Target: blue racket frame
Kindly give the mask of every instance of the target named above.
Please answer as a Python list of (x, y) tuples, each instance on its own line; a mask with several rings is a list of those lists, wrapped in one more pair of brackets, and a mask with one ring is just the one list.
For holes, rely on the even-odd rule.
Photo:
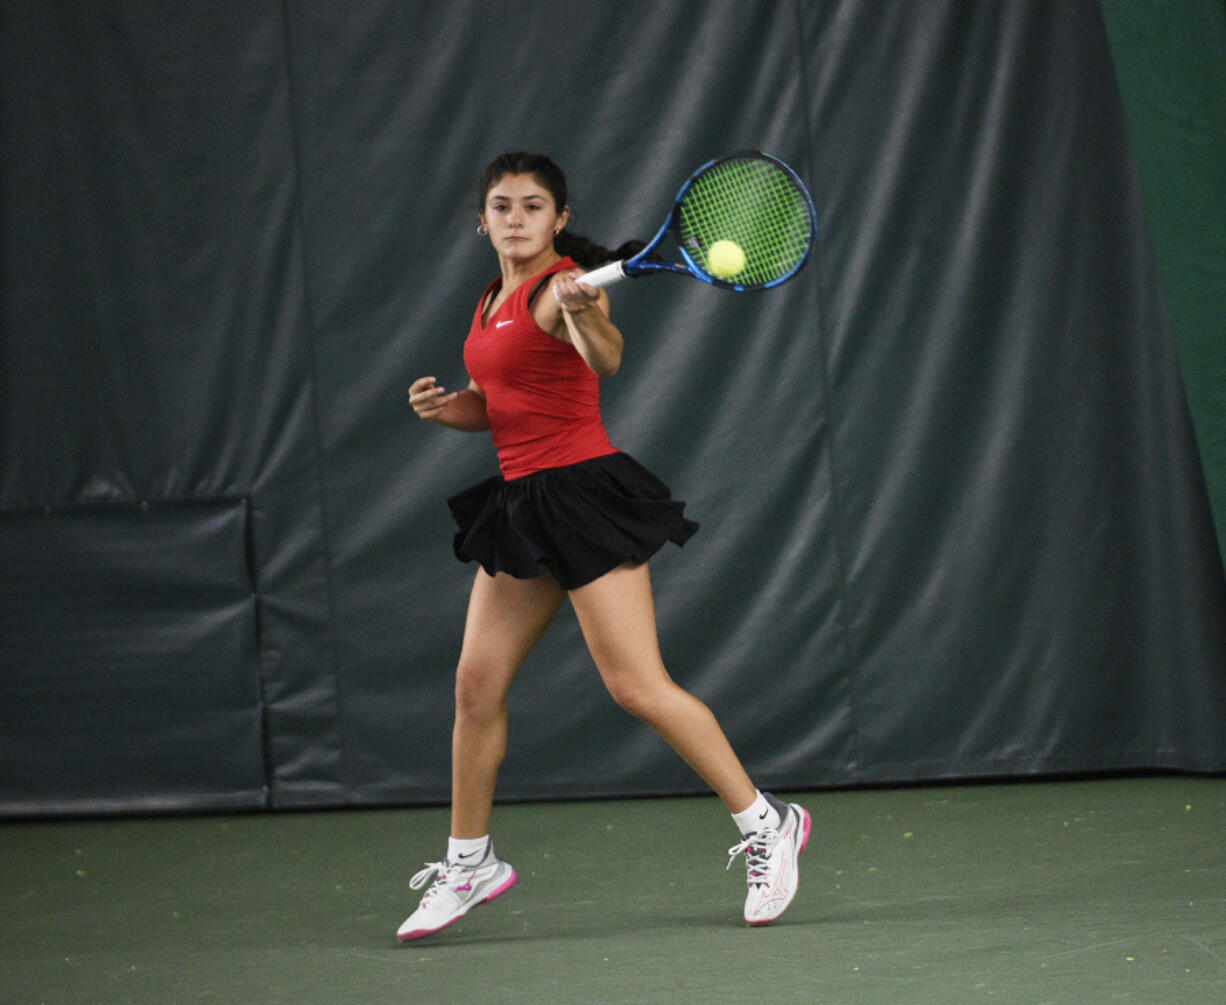
[[(679, 190), (665, 222), (643, 249), (627, 260), (604, 266), (579, 279), (592, 285), (604, 286), (624, 278), (635, 278), (662, 272), (670, 272), (691, 277), (723, 289), (741, 292), (766, 290), (786, 282), (802, 269), (810, 257), (818, 235), (818, 221), (813, 199), (797, 173), (786, 163), (777, 157), (757, 150), (742, 150), (712, 159), (693, 172)], [(805, 253), (793, 268), (784, 275), (764, 284), (747, 285), (719, 278), (704, 271), (684, 245), (679, 232), (681, 203), (691, 188), (704, 173), (716, 165), (737, 158), (755, 158), (770, 162), (786, 173), (803, 197), (811, 225), (811, 239)], [(648, 260), (671, 230), (684, 263)]]

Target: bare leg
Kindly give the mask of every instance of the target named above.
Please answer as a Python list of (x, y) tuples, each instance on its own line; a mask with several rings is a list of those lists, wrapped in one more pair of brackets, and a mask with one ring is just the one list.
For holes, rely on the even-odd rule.
[(544, 633), (565, 596), (555, 580), (548, 574), (522, 581), (501, 573), (493, 577), (479, 570), (470, 598), (462, 648), (456, 674), (456, 703), (452, 750), (452, 786), (451, 835), (456, 838), (475, 838), (487, 835), (497, 775), (507, 747), (507, 691), (521, 664)]
[(591, 583), (570, 592), (570, 598), (595, 663), (612, 697), (628, 712), (651, 725), (707, 783), (733, 813), (747, 809), (755, 800), (756, 790), (708, 706), (677, 685), (668, 674), (659, 651), (653, 596), (646, 564), (622, 566)]

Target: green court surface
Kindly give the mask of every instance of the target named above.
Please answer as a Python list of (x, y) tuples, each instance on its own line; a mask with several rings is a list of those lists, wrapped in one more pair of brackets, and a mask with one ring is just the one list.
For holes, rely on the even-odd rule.
[(432, 939), (401, 947), (394, 930), (417, 903), (407, 880), (427, 860), (443, 856), (446, 810), (372, 810), (167, 819), (19, 822), (0, 825), (0, 1001), (7, 1003), (183, 1002), (634, 1003), (1099, 1003), (1221, 1003), (1226, 997), (1226, 781), (1208, 778), (1164, 777), (809, 793), (796, 796), (815, 818), (797, 902), (778, 924), (757, 930), (743, 926), (744, 860), (723, 871), (736, 832), (715, 799), (691, 798), (499, 806), (494, 831), (500, 854), (519, 868), (516, 888)]

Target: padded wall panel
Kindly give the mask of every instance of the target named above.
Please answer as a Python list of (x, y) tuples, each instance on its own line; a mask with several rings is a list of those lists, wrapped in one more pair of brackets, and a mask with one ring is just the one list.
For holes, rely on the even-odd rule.
[[(476, 298), (497, 265), (476, 233), (475, 181), (484, 163), (505, 148), (545, 149), (568, 171), (575, 228), (609, 244), (653, 232), (681, 180), (698, 163), (737, 146), (763, 147), (791, 162), (814, 190), (822, 231), (813, 261), (791, 284), (762, 296), (737, 296), (669, 277), (626, 284), (612, 292), (627, 358), (603, 392), (613, 439), (659, 473), (704, 526), (694, 539), (653, 562), (662, 644), (672, 674), (712, 705), (759, 783), (783, 787), (1063, 771), (1226, 768), (1226, 586), (1097, 1), (592, 0), (453, 0), (215, 4), (12, 0), (0, 7), (0, 499), (6, 521), (109, 503), (248, 500), (250, 575), (258, 600), (269, 803), (278, 807), (442, 801), (448, 794), (452, 677), (473, 570), (454, 563), (445, 497), (495, 469), (488, 438), (443, 431), (413, 418), (404, 391), (418, 374), (463, 384), (462, 341)], [(163, 566), (116, 551), (74, 595), (78, 609), (102, 611), (136, 667), (161, 666), (170, 640), (129, 627), (177, 623), (200, 583), (209, 653), (232, 645), (232, 667), (203, 695), (141, 670), (156, 737), (177, 722), (187, 762), (162, 765), (135, 723), (117, 731), (107, 806), (143, 806), (171, 786), (178, 806), (210, 805), (228, 778), (230, 800), (259, 799), (246, 740), (224, 766), (206, 762), (219, 734), (245, 735), (261, 712), (239, 641), (244, 610), (228, 544), (177, 516), (149, 541), (191, 562)], [(697, 791), (703, 786), (662, 742), (605, 697), (570, 613), (565, 610), (512, 689), (512, 742), (499, 793), (508, 798)], [(42, 734), (81, 720), (111, 685), (90, 667), (92, 621), (61, 621), (51, 584), (98, 559), (88, 534), (73, 532), (56, 551), (31, 609), (11, 579), (0, 627), (6, 639), (60, 625), (42, 671), (12, 661), (0, 667), (0, 702), (40, 704)], [(83, 798), (55, 748), (14, 741), (5, 755), (51, 807)], [(23, 534), (0, 537), (0, 565), (23, 569), (32, 551)], [(135, 527), (100, 524), (96, 546), (143, 541)], [(134, 584), (150, 609), (136, 614), (115, 599)]]
[(240, 499), (167, 504), (78, 507), (0, 516), (0, 605), (6, 613), (0, 668), (5, 695), (0, 707), (0, 813), (26, 813), (257, 807), (266, 804), (267, 791), (255, 592), (249, 564), (247, 503)]

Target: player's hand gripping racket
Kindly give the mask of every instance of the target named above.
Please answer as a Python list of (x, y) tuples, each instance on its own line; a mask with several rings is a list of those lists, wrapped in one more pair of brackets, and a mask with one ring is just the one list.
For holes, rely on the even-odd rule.
[[(628, 259), (607, 264), (576, 278), (598, 289), (624, 279), (664, 272), (684, 274), (725, 289), (740, 291), (763, 290), (781, 284), (797, 273), (807, 261), (817, 234), (817, 219), (811, 196), (795, 172), (776, 157), (757, 151), (741, 151), (708, 162), (691, 175), (678, 192), (668, 218), (646, 247)], [(671, 230), (683, 262), (665, 262), (653, 254)]]

